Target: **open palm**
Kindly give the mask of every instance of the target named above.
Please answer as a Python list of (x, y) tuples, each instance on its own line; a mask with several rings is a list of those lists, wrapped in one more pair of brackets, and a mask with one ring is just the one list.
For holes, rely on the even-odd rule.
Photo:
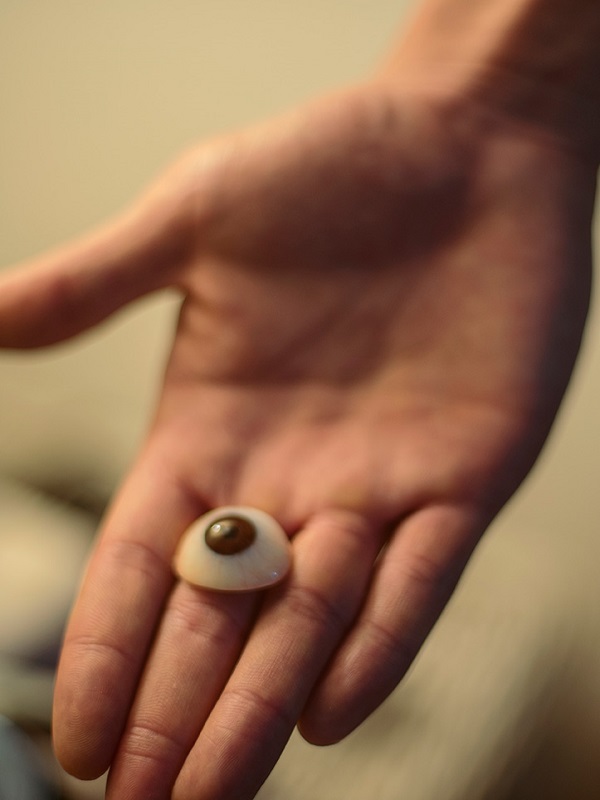
[[(250, 799), (271, 769), (295, 725), (314, 743), (336, 742), (364, 719), (395, 688), (440, 613), (481, 534), (530, 469), (548, 433), (575, 360), (587, 308), (593, 176), (575, 157), (489, 119), (394, 94), (383, 83), (354, 87), (266, 125), (204, 145), (184, 155), (126, 214), (90, 238), (10, 275), (0, 287), (0, 345), (32, 348), (74, 335), (138, 296), (170, 285), (179, 288), (184, 299), (158, 408), (146, 442), (104, 525), (67, 632), (56, 689), (55, 738), (59, 759), (76, 775), (92, 778), (111, 766), (110, 797)], [(265, 593), (227, 596), (175, 582), (169, 564), (185, 528), (206, 509), (230, 504), (252, 505), (273, 514), (293, 538), (294, 564), (287, 581)]]

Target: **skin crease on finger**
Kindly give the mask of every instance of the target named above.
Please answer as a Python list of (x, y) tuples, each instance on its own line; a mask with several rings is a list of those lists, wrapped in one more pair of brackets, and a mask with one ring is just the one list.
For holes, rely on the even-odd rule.
[[(57, 754), (68, 771), (89, 778), (110, 767), (109, 799), (249, 800), (269, 773), (299, 718), (306, 738), (320, 744), (338, 740), (369, 714), (398, 683), (437, 618), (479, 536), (531, 468), (550, 428), (570, 376), (585, 322), (590, 282), (589, 228), (597, 163), (586, 161), (567, 126), (522, 119), (502, 105), (487, 106), (473, 86), (493, 68), (458, 86), (449, 61), (445, 80), (428, 82), (412, 38), (400, 59), (400, 75), (391, 70), (263, 125), (192, 149), (125, 216), (88, 240), (26, 266), (0, 289), (0, 344), (25, 347), (48, 344), (90, 327), (126, 302), (167, 285), (185, 295), (149, 435), (106, 520), (67, 630), (56, 686), (54, 730)], [(179, 540), (197, 515), (221, 505), (254, 505), (272, 514), (294, 540), (291, 577), (261, 597), (215, 596), (174, 581), (170, 565)], [(424, 24), (435, 27), (437, 0), (430, 1)], [(462, 75), (469, 60), (461, 50), (455, 60)], [(510, 16), (520, 2), (494, 6)]]

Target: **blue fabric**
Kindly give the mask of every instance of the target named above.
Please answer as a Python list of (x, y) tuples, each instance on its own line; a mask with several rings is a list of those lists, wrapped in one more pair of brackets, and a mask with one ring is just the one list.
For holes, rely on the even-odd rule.
[(33, 746), (26, 736), (19, 728), (6, 718), (0, 716), (0, 800), (56, 800), (56, 795), (45, 780), (40, 769)]

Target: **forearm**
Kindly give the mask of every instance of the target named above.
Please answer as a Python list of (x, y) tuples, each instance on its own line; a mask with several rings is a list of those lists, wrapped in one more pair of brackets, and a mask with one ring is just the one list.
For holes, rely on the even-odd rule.
[(600, 2), (596, 0), (441, 0), (426, 0), (419, 6), (415, 19), (384, 69), (384, 73), (395, 81), (447, 96), (460, 96), (516, 122), (536, 128), (590, 154), (598, 162), (600, 151)]

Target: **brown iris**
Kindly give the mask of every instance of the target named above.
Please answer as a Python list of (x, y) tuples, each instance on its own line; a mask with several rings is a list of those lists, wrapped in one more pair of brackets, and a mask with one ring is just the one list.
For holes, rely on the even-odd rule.
[(241, 517), (232, 516), (214, 521), (207, 529), (205, 535), (205, 541), (209, 548), (215, 552), (224, 555), (234, 555), (247, 549), (254, 541), (256, 537), (256, 529), (251, 522)]

